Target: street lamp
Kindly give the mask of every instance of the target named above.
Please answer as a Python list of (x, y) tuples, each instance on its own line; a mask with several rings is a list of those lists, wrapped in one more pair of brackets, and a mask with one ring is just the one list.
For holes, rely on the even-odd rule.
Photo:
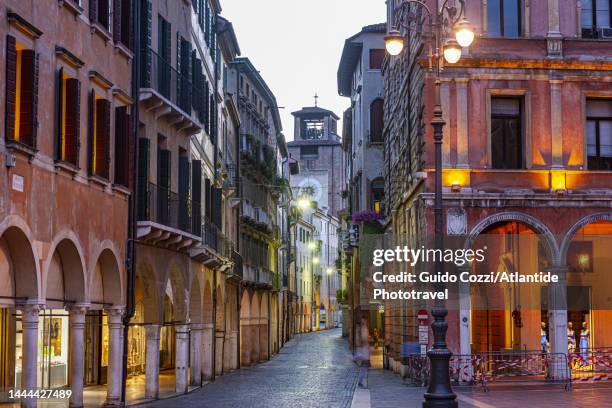
[(311, 201), (306, 198), (302, 197), (304, 198), (299, 198), (297, 202), (298, 207), (303, 210), (310, 208), (311, 204)]
[[(404, 0), (394, 9), (394, 15), (398, 17), (392, 29), (385, 38), (387, 52), (392, 56), (401, 54), (406, 41), (401, 33), (402, 28), (408, 36), (411, 30), (420, 30), (424, 40), (430, 42), (429, 60), (430, 68), (435, 77), (435, 103), (432, 122), (435, 150), (435, 181), (434, 220), (435, 250), (443, 250), (442, 226), (442, 190), (441, 153), (443, 130), (445, 124), (440, 99), (440, 83), (445, 61), (450, 64), (457, 63), (461, 57), (461, 47), (469, 47), (474, 40), (474, 32), (464, 15), (465, 7), (465, 0), (456, 0), (460, 8), (448, 5), (448, 0), (444, 0), (441, 6), (433, 11), (423, 0)], [(424, 396), (423, 408), (459, 407), (451, 387), (449, 375), (449, 362), (451, 354), (447, 347), (445, 339), (448, 325), (444, 319), (448, 313), (443, 299), (436, 299), (432, 314), (434, 318), (432, 329), (434, 336), (433, 348), (427, 353), (431, 365), (429, 386)], [(435, 272), (443, 272), (443, 261), (436, 256)]]

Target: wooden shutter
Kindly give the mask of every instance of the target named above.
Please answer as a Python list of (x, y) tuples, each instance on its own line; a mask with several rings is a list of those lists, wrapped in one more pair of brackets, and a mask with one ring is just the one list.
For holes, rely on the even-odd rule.
[(190, 171), (189, 160), (186, 155), (179, 156), (179, 177), (178, 181), (179, 207), (179, 227), (183, 230), (188, 230), (191, 226), (191, 221), (189, 216), (190, 206), (189, 197)]
[(122, 11), (122, 6), (123, 0), (113, 0), (113, 39), (115, 43), (121, 42), (122, 38)]
[(6, 47), (6, 99), (5, 122), (5, 137), (9, 140), (15, 140), (15, 114), (17, 90), (16, 85), (17, 61), (16, 39), (12, 36), (7, 36)]
[(182, 59), (181, 61), (182, 53), (182, 41), (181, 37), (180, 32), (177, 32), (176, 53), (177, 60), (176, 64), (177, 78), (176, 82), (177, 90), (177, 104), (183, 109), (185, 109), (184, 103), (184, 87), (185, 85), (183, 81), (182, 70)]
[(98, 0), (89, 0), (89, 15), (90, 23), (94, 23), (97, 22), (98, 18), (97, 11), (98, 13)]
[(145, 138), (138, 138), (138, 146), (139, 152), (137, 173), (138, 183), (137, 205), (138, 211), (138, 220), (149, 220), (149, 211), (150, 205), (148, 193), (149, 189), (149, 164), (150, 160), (149, 139)]
[(115, 149), (114, 160), (115, 166), (114, 183), (120, 185), (128, 187), (128, 160), (129, 162), (128, 130), (129, 122), (127, 112), (127, 107), (122, 106), (115, 109)]
[(54, 147), (55, 153), (55, 160), (63, 160), (62, 148), (63, 130), (62, 126), (63, 122), (63, 111), (62, 107), (63, 103), (63, 66), (58, 71), (56, 77), (56, 104), (55, 102), (56, 131)]
[(18, 119), (20, 123), (19, 141), (31, 147), (36, 147), (37, 110), (38, 88), (38, 59), (36, 53), (31, 50), (21, 50), (21, 79), (20, 98), (19, 102), (20, 106), (20, 114)]
[(222, 189), (213, 187), (211, 190), (212, 208), (211, 210), (212, 214), (212, 222), (220, 229), (222, 229)]
[(110, 152), (110, 101), (103, 99), (98, 99), (95, 103), (96, 114), (95, 115), (95, 144), (94, 148), (95, 156), (95, 174), (108, 180), (109, 176)]
[(66, 82), (66, 107), (65, 130), (64, 136), (65, 140), (65, 156), (63, 159), (73, 164), (78, 167), (79, 163), (80, 139), (80, 95), (81, 85), (79, 80), (70, 77)]
[(132, 26), (133, 0), (121, 0), (122, 7), (121, 10), (121, 42), (125, 45), (131, 50), (133, 50), (133, 33)]
[(170, 171), (171, 167), (171, 153), (169, 150), (161, 149), (159, 151), (159, 159), (158, 163), (159, 169), (159, 176), (158, 181), (159, 185), (158, 192), (158, 204), (157, 221), (163, 224), (168, 224), (170, 220), (170, 207), (169, 203), (170, 197), (171, 175)]
[(208, 220), (210, 220), (212, 215), (211, 211), (212, 207), (211, 198), (211, 180), (207, 178), (206, 177), (205, 181), (204, 202), (205, 200), (205, 215)]
[(202, 172), (201, 161), (197, 160), (193, 160), (191, 164), (192, 174), (191, 194), (192, 228), (192, 233), (201, 237), (201, 227), (202, 223), (201, 219), (202, 197)]
[(94, 173), (94, 164), (93, 160), (94, 156), (94, 138), (95, 126), (94, 122), (95, 112), (94, 106), (95, 100), (95, 95), (94, 90), (90, 90), (88, 98), (88, 135), (87, 152), (88, 164), (87, 162), (88, 170), (88, 174), (91, 175)]
[(150, 0), (140, 0), (142, 5), (142, 14), (140, 32), (140, 43), (142, 60), (141, 63), (141, 85), (146, 88), (151, 87), (151, 64), (152, 66), (151, 55), (152, 17), (152, 5)]
[(384, 103), (382, 99), (375, 99), (370, 106), (370, 142), (383, 142), (383, 125)]

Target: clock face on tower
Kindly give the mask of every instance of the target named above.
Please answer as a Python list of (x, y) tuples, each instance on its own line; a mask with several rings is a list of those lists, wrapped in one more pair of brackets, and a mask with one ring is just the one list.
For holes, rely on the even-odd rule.
[(322, 186), (320, 182), (316, 179), (311, 177), (306, 177), (299, 185), (299, 195), (308, 196), (311, 200), (315, 201), (319, 201), (322, 196)]

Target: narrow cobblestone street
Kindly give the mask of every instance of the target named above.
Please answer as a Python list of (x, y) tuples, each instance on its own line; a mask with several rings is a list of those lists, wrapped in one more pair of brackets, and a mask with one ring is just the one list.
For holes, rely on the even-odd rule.
[(353, 362), (346, 340), (341, 337), (341, 329), (331, 330), (297, 336), (285, 345), (278, 355), (274, 356), (270, 361), (251, 368), (244, 368), (223, 376), (215, 381), (188, 395), (148, 404), (151, 407), (267, 407), (350, 407), (359, 371)]

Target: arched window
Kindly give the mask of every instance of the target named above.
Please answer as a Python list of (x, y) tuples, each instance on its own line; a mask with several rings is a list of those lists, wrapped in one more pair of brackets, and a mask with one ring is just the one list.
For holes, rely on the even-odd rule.
[(383, 143), (383, 129), (384, 125), (383, 118), (383, 108), (384, 104), (383, 99), (379, 98), (373, 101), (370, 106), (370, 143)]
[(371, 197), (371, 210), (372, 210), (382, 215), (383, 210), (384, 192), (384, 178), (375, 178), (371, 183), (370, 191)]

